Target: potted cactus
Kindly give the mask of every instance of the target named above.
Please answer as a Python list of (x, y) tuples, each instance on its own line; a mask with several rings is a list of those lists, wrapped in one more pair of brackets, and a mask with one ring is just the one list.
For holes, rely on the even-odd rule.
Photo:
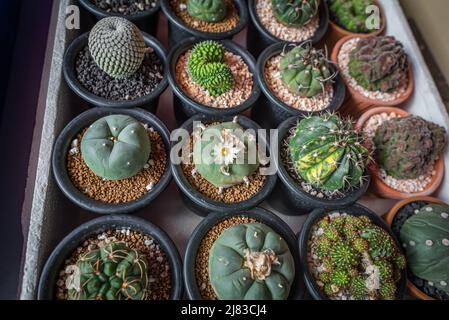
[(131, 22), (126, 19), (118, 17), (111, 17), (100, 20), (91, 31), (80, 36), (71, 43), (64, 56), (63, 70), (65, 79), (70, 88), (79, 96), (93, 106), (123, 108), (142, 107), (154, 113), (156, 112), (159, 97), (166, 88), (168, 83), (164, 65), (166, 58), (166, 51), (157, 39), (142, 32)]
[(405, 270), (406, 260), (394, 236), (382, 220), (374, 213), (359, 204), (350, 207), (334, 211), (323, 209), (317, 209), (313, 211), (304, 224), (299, 236), (299, 250), (307, 287), (314, 299), (349, 300), (393, 300), (402, 298), (405, 288), (406, 274)]
[(297, 45), (287, 45), (280, 43), (275, 44), (266, 49), (259, 58), (257, 64), (257, 79), (264, 95), (252, 109), (252, 118), (264, 128), (274, 128), (290, 117), (314, 113), (317, 114), (337, 111), (343, 103), (345, 96), (345, 85), (333, 63), (328, 60), (326, 51), (314, 48), (310, 41)]

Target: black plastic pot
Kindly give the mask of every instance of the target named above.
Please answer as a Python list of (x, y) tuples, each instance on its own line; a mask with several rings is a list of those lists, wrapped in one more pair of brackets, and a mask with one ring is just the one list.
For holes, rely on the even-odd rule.
[(80, 226), (74, 230), (62, 240), (50, 255), (42, 271), (39, 283), (37, 298), (40, 300), (53, 300), (55, 297), (55, 290), (60, 271), (63, 269), (65, 261), (84, 241), (91, 237), (111, 229), (123, 228), (127, 228), (149, 236), (157, 242), (166, 255), (170, 266), (172, 291), (169, 300), (180, 300), (183, 296), (182, 263), (178, 252), (173, 242), (167, 234), (161, 229), (155, 225), (143, 219), (130, 216), (122, 215), (120, 216), (105, 216), (90, 221)]
[(195, 273), (197, 253), (202, 240), (212, 227), (223, 221), (235, 216), (244, 216), (256, 219), (259, 222), (265, 224), (270, 227), (286, 241), (293, 256), (295, 263), (295, 278), (289, 296), (289, 300), (300, 300), (304, 297), (305, 290), (302, 273), (300, 266), (300, 258), (298, 254), (297, 244), (297, 240), (294, 234), (288, 225), (281, 219), (270, 211), (258, 207), (247, 211), (243, 210), (237, 210), (233, 212), (226, 213), (218, 212), (212, 214), (203, 220), (196, 228), (193, 232), (188, 242), (184, 259), (185, 261), (183, 269), (183, 273), (187, 297), (191, 300), (202, 300)]
[[(248, 7), (250, 18), (247, 39), (247, 48), (253, 55), (257, 59), (260, 53), (272, 44), (280, 42), (286, 43), (286, 42), (272, 35), (263, 25), (259, 19), (256, 10), (256, 0), (248, 0)], [(319, 17), (320, 21), (318, 29), (310, 40), (316, 45), (323, 38), (327, 31), (329, 19), (329, 13), (327, 5), (321, 0), (319, 7)]]
[(288, 105), (278, 98), (272, 91), (266, 81), (265, 74), (265, 65), (269, 59), (282, 53), (286, 45), (285, 43), (276, 43), (267, 48), (260, 56), (257, 62), (256, 69), (257, 67), (256, 77), (263, 93), (257, 104), (256, 103), (252, 109), (252, 118), (264, 128), (277, 128), (282, 122), (291, 117), (296, 116), (301, 116), (313, 114), (322, 114), (328, 112), (334, 112), (339, 110), (345, 100), (346, 88), (344, 82), (340, 74), (335, 78), (333, 86), (334, 92), (333, 98), (328, 107), (318, 112), (313, 113), (299, 110)]
[[(301, 268), (304, 273), (304, 280), (307, 288), (312, 297), (316, 300), (326, 300), (328, 299), (320, 289), (310, 271), (308, 263), (308, 244), (312, 227), (327, 214), (332, 212), (323, 208), (318, 208), (311, 213), (305, 222), (298, 236), (299, 253), (301, 261)], [(383, 219), (367, 208), (356, 203), (355, 205), (345, 208), (341, 211), (354, 216), (360, 216), (364, 215), (369, 217), (374, 224), (386, 230), (395, 241), (399, 248), (401, 248), (395, 236)], [(398, 283), (397, 293), (396, 298), (399, 300), (403, 298), (405, 292), (407, 276), (406, 270), (403, 270), (401, 279)]]
[[(220, 212), (222, 213), (246, 210), (250, 209), (257, 206), (267, 198), (273, 190), (277, 179), (276, 175), (267, 176), (265, 184), (255, 196), (245, 201), (231, 204), (216, 201), (212, 200), (198, 191), (195, 187), (190, 184), (184, 175), (181, 164), (177, 164), (171, 163), (174, 178), (182, 194), (182, 198), (186, 206), (195, 213), (203, 217), (208, 215), (213, 212)], [(180, 127), (180, 129), (186, 129), (190, 134), (193, 130), (193, 123), (200, 120), (203, 124), (213, 122), (232, 121), (233, 117), (229, 116), (225, 117), (209, 117), (205, 115), (196, 115), (191, 118)], [(261, 128), (253, 121), (243, 116), (238, 116), (238, 123), (245, 129), (252, 129), (257, 130)], [(179, 143), (177, 141), (172, 141), (172, 148)], [(259, 137), (259, 141), (262, 142), (262, 137)], [(269, 143), (265, 141), (267, 148)]]
[(121, 17), (125, 18), (130, 21), (137, 25), (139, 29), (153, 35), (156, 35), (159, 17), (160, 3), (158, 2), (156, 6), (150, 10), (135, 14), (131, 15), (125, 15), (118, 13), (114, 13), (105, 11), (96, 6), (91, 0), (79, 0), (80, 3), (85, 10), (86, 10), (98, 20), (108, 17), (114, 16)]
[(159, 181), (152, 190), (139, 199), (128, 203), (116, 204), (111, 204), (94, 200), (81, 192), (74, 186), (68, 174), (66, 166), (66, 157), (72, 141), (77, 134), (97, 120), (103, 117), (113, 114), (122, 114), (131, 116), (155, 129), (161, 136), (164, 142), (167, 154), (169, 156), (170, 140), (170, 133), (164, 124), (154, 115), (141, 109), (93, 108), (81, 114), (70, 122), (63, 130), (57, 139), (53, 149), (52, 160), (53, 173), (57, 183), (62, 192), (73, 202), (83, 209), (101, 214), (120, 214), (131, 213), (147, 206), (167, 187), (172, 178), (170, 164), (167, 165), (163, 174)]
[(168, 78), (170, 85), (173, 90), (175, 95), (174, 104), (175, 113), (180, 125), (187, 119), (197, 114), (204, 114), (210, 116), (217, 117), (239, 115), (254, 105), (258, 101), (260, 94), (260, 89), (257, 84), (256, 75), (256, 62), (250, 53), (242, 47), (235, 43), (229, 40), (220, 40), (219, 42), (229, 51), (240, 56), (248, 66), (250, 71), (253, 75), (253, 82), (252, 92), (249, 98), (240, 105), (230, 108), (217, 108), (206, 106), (197, 102), (187, 95), (179, 86), (176, 79), (176, 65), (180, 56), (203, 40), (195, 38), (188, 38), (183, 41), (176, 47), (171, 50), (168, 56), (167, 61)]
[[(321, 208), (325, 210), (329, 210), (345, 208), (357, 202), (366, 192), (370, 182), (369, 177), (360, 188), (354, 190), (342, 198), (333, 200), (323, 199), (319, 199), (304, 191), (299, 184), (289, 173), (285, 167), (280, 155), (278, 154), (272, 158), (275, 159), (279, 179), (273, 193), (267, 200), (272, 207), (284, 214), (293, 216), (304, 215), (309, 213), (316, 208)], [(283, 140), (288, 136), (290, 129), (296, 125), (300, 117), (292, 117), (281, 124), (278, 128), (278, 141), (277, 145), (272, 143), (272, 148), (276, 147), (280, 150)], [(370, 176), (367, 170), (366, 175)]]
[(84, 33), (72, 42), (65, 53), (63, 65), (63, 71), (65, 79), (70, 88), (80, 97), (93, 106), (99, 107), (120, 108), (133, 108), (138, 107), (143, 108), (153, 113), (156, 113), (160, 95), (164, 92), (168, 85), (167, 70), (165, 69), (167, 52), (160, 42), (155, 38), (145, 33), (143, 33), (146, 45), (154, 49), (154, 51), (160, 60), (165, 70), (163, 70), (164, 76), (160, 83), (157, 86), (150, 94), (130, 101), (115, 101), (106, 99), (95, 95), (82, 86), (82, 84), (78, 81), (75, 68), (76, 64), (76, 60), (79, 53), (88, 43), (88, 39), (89, 33)]
[(176, 45), (185, 39), (193, 36), (201, 39), (216, 40), (231, 39), (235, 35), (244, 29), (248, 22), (248, 14), (246, 0), (234, 0), (234, 3), (239, 13), (240, 20), (239, 21), (235, 28), (226, 32), (205, 32), (189, 27), (180, 19), (177, 16), (172, 10), (170, 4), (170, 0), (160, 0), (161, 4), (162, 10), (168, 19), (168, 26), (169, 42), (170, 48)]

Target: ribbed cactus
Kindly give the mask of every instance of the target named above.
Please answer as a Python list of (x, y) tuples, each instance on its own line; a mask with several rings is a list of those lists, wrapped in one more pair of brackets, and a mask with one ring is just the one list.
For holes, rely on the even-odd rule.
[(337, 72), (333, 70), (323, 50), (319, 50), (312, 47), (310, 42), (305, 43), (295, 47), (284, 55), (280, 61), (280, 73), (283, 82), (292, 93), (300, 95), (302, 97), (313, 97), (320, 93), (324, 92), (326, 84), (332, 81), (332, 79), (336, 76)]
[(144, 255), (137, 251), (129, 248), (124, 242), (108, 241), (100, 245), (98, 249), (89, 251), (79, 258), (74, 269), (74, 273), (69, 276), (66, 282), (69, 300), (145, 300), (149, 294), (149, 286), (148, 263)]
[(406, 116), (408, 117), (396, 118), (383, 122), (377, 130), (373, 140), (375, 147), (375, 158), (378, 165), (386, 171), (388, 175), (400, 179), (415, 179), (422, 175), (427, 174), (434, 166), (435, 162), (442, 153), (446, 144), (446, 132), (444, 128), (416, 116)]
[(391, 92), (396, 90), (406, 81), (408, 74), (408, 58), (401, 43), (391, 36), (380, 36), (378, 37), (368, 37), (360, 39), (355, 49), (350, 54), (349, 71), (351, 76), (356, 80), (358, 84), (370, 91)]
[(286, 242), (268, 226), (257, 223), (237, 225), (225, 230), (214, 243), (209, 254), (209, 277), (213, 288), (218, 298), (222, 300), (284, 300), (288, 298), (291, 286), (295, 277), (295, 265), (293, 257)]
[(409, 268), (414, 275), (429, 282), (437, 288), (444, 291), (449, 294), (449, 206), (443, 205), (431, 204), (420, 209), (418, 213), (407, 220), (402, 227), (400, 233), (401, 242), (406, 246), (406, 254)]
[(89, 35), (88, 44), (89, 50), (92, 57), (101, 70), (114, 78), (125, 78), (134, 74), (141, 66), (145, 56), (146, 46), (143, 35), (137, 27), (131, 22), (124, 18), (116, 17), (109, 17), (101, 20), (94, 26)]
[(271, 3), (272, 3), (273, 13), (275, 17), (279, 22), (288, 26), (298, 27), (302, 27), (308, 23), (318, 14), (319, 4), (319, 0), (272, 0)]
[(148, 161), (151, 149), (150, 141), (147, 133), (142, 124), (132, 117), (124, 115), (112, 115), (100, 119), (93, 123), (84, 134), (81, 143), (81, 154), (84, 161), (91, 170), (98, 176), (107, 180), (119, 180), (131, 177), (137, 174), (144, 166)]
[(375, 4), (374, 0), (329, 0), (329, 7), (332, 18), (338, 25), (351, 32), (356, 33), (369, 33), (374, 30), (369, 30), (366, 25), (366, 22), (370, 15), (366, 13), (366, 8)]
[(353, 123), (349, 120), (341, 119), (338, 115), (327, 114), (322, 116), (314, 116), (305, 118), (299, 121), (298, 125), (294, 134), (289, 143), (289, 147), (291, 160), (296, 171), (300, 177), (313, 186), (326, 190), (333, 191), (343, 191), (349, 188), (361, 186), (365, 179), (364, 173), (370, 156), (369, 152), (362, 144), (362, 136), (354, 130)]
[(219, 22), (223, 20), (226, 16), (227, 10), (227, 5), (225, 0), (188, 0), (187, 5), (187, 9), (190, 16), (197, 19), (208, 22)]

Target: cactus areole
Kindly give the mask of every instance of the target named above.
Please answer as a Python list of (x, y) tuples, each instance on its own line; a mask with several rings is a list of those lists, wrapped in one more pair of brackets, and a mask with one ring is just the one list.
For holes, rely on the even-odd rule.
[(225, 0), (188, 0), (187, 5), (187, 9), (190, 16), (199, 20), (213, 23), (222, 21), (226, 17), (227, 9), (227, 5)]
[(318, 14), (319, 4), (320, 0), (272, 0), (271, 3), (272, 3), (273, 13), (276, 20), (285, 25), (295, 27), (301, 27), (307, 24)]

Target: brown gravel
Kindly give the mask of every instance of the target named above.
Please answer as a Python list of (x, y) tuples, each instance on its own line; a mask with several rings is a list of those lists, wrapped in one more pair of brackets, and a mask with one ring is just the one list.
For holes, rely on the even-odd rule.
[(225, 230), (233, 226), (240, 224), (253, 223), (258, 222), (254, 219), (243, 216), (236, 216), (225, 220), (224, 220), (212, 227), (202, 240), (197, 253), (196, 262), (196, 279), (202, 297), (206, 300), (217, 300), (217, 297), (210, 283), (209, 278), (208, 267), (209, 253), (213, 244)]
[(239, 22), (240, 19), (237, 8), (232, 0), (227, 0), (227, 14), (224, 20), (217, 22), (213, 23), (200, 20), (193, 18), (188, 14), (187, 7), (187, 0), (171, 0), (170, 3), (172, 9), (175, 14), (188, 26), (203, 32), (220, 33), (229, 31), (235, 28)]
[(76, 140), (73, 141), (72, 148), (67, 155), (67, 168), (70, 179), (77, 189), (92, 199), (103, 202), (115, 204), (131, 202), (140, 198), (150, 191), (158, 183), (164, 172), (167, 165), (167, 156), (164, 143), (159, 133), (150, 127), (148, 133), (151, 143), (151, 151), (150, 158), (147, 165), (138, 174), (133, 177), (116, 181), (107, 181), (95, 175), (88, 167), (83, 160), (78, 146), (86, 129), (82, 133), (78, 134)]
[(103, 241), (107, 238), (114, 238), (118, 241), (124, 241), (131, 249), (135, 249), (146, 256), (149, 264), (150, 286), (150, 293), (149, 300), (168, 300), (170, 296), (172, 286), (171, 281), (171, 275), (170, 266), (166, 255), (154, 239), (147, 235), (143, 235), (138, 232), (123, 228), (124, 229), (110, 230), (92, 237), (83, 242), (72, 254), (65, 262), (63, 269), (60, 272), (56, 285), (56, 300), (67, 300), (68, 296), (68, 292), (65, 287), (66, 280), (69, 274), (64, 271), (68, 266), (76, 264), (78, 258), (90, 250), (94, 250), (98, 247), (99, 243)]

